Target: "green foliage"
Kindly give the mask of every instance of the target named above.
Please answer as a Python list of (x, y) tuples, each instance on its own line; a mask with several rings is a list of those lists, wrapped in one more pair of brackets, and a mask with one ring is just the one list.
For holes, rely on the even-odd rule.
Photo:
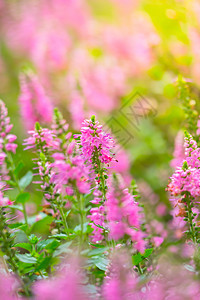
[(153, 252), (153, 248), (148, 248), (150, 249), (146, 249), (144, 253), (145, 254), (142, 254), (139, 252), (136, 254), (132, 256), (132, 262), (134, 266), (136, 266), (143, 262), (144, 262), (144, 260), (148, 258), (152, 253)]

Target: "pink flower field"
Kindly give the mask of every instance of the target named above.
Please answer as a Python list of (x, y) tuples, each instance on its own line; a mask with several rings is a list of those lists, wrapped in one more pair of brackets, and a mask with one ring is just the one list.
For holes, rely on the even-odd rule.
[(0, 0), (0, 210), (0, 300), (193, 300), (200, 300), (200, 70), (200, 1), (194, 0)]

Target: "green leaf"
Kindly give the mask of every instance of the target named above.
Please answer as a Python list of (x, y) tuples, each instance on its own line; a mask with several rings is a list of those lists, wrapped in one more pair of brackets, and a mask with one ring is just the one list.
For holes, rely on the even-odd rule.
[(43, 258), (42, 259), (40, 263), (39, 263), (35, 270), (36, 271), (44, 270), (48, 268), (51, 262), (52, 258), (53, 257), (45, 257)]
[(40, 159), (43, 161), (47, 160), (46, 159), (46, 155), (45, 157), (44, 153), (40, 152)]
[(54, 252), (53, 257), (58, 256), (63, 253), (71, 253), (72, 251), (73, 250), (69, 249), (70, 244), (71, 246), (72, 241), (68, 242), (67, 242), (59, 246), (57, 250)]
[(148, 248), (150, 249), (146, 249), (144, 253), (145, 254), (138, 253), (132, 256), (132, 261), (133, 265), (137, 265), (141, 262), (146, 258), (150, 256), (153, 251), (153, 248)]
[(17, 247), (25, 249), (30, 252), (32, 251), (32, 248), (30, 244), (28, 243), (18, 243), (13, 246), (16, 247)]
[(17, 205), (13, 205), (9, 207), (11, 208), (9, 209), (16, 209), (22, 212), (23, 212), (23, 208), (21, 206)]
[(53, 252), (56, 248), (57, 249), (60, 244), (60, 242), (56, 240), (52, 240), (52, 243), (50, 243), (47, 245), (46, 245), (45, 249), (51, 251), (49, 252)]
[(66, 239), (69, 237), (65, 234), (55, 234), (55, 235), (48, 237), (51, 238), (55, 238), (62, 239)]
[(12, 224), (8, 224), (8, 227), (11, 229), (15, 229), (20, 227), (25, 224), (21, 223), (10, 223)]
[(19, 184), (20, 188), (23, 190), (32, 182), (33, 174), (31, 171), (28, 171), (25, 176), (24, 176), (20, 179)]
[(41, 130), (41, 127), (38, 121), (37, 123), (36, 121), (35, 126), (35, 130), (37, 131)]
[[(90, 227), (88, 223), (87, 222), (83, 224), (83, 233), (85, 234), (86, 233), (90, 233), (91, 231), (90, 232)], [(73, 231), (78, 234), (81, 234), (81, 225), (77, 225), (74, 229)]]
[(90, 252), (89, 250), (88, 256), (94, 256), (102, 254), (109, 248), (107, 247), (102, 247), (104, 248), (100, 248), (92, 249)]
[(106, 271), (107, 266), (109, 261), (107, 261), (109, 260), (103, 257), (101, 257), (95, 262), (95, 266), (101, 270)]
[(65, 217), (68, 217), (69, 213), (70, 215), (71, 210), (72, 209), (68, 210), (65, 214)]
[(140, 253), (138, 253), (132, 256), (132, 261), (133, 265), (138, 265), (143, 259)]
[(104, 230), (106, 230), (106, 228), (98, 224), (94, 223), (93, 223), (95, 226), (100, 228)]
[(8, 180), (6, 181), (9, 185), (17, 187), (15, 186), (17, 186), (16, 182), (15, 182), (11, 180)]
[(17, 166), (14, 171), (15, 176), (18, 177), (19, 172), (21, 171), (24, 166), (24, 164), (21, 160), (17, 165)]
[(51, 239), (46, 239), (48, 240), (43, 240), (38, 243), (37, 246), (37, 251), (39, 252), (46, 248), (49, 244), (52, 244), (53, 240)]
[(144, 254), (141, 255), (145, 258), (149, 257), (152, 253), (153, 252), (153, 248), (150, 248), (145, 250)]
[(24, 263), (33, 264), (37, 263), (37, 259), (36, 258), (31, 256), (31, 254), (27, 254), (27, 253), (25, 254), (16, 254), (16, 256), (19, 260), (20, 261)]
[[(28, 223), (32, 225), (31, 230), (31, 232), (36, 232), (45, 233), (49, 232), (49, 226), (52, 222), (53, 221), (53, 217), (51, 216), (47, 216), (47, 215), (43, 213), (39, 213), (37, 216), (33, 216), (28, 218)], [(39, 220), (36, 219), (40, 218), (39, 219)]]
[(97, 244), (89, 243), (90, 245), (95, 247), (98, 248), (105, 248), (105, 246), (100, 244)]
[(195, 274), (195, 270), (194, 267), (188, 264), (184, 264), (184, 268), (191, 272), (194, 272)]
[(42, 237), (38, 238), (36, 235), (32, 234), (28, 237), (30, 243), (33, 245), (36, 245), (39, 241), (41, 238)]
[(16, 199), (16, 202), (24, 204), (25, 203), (29, 200), (30, 196), (31, 195), (27, 192), (26, 192), (19, 194)]
[(19, 229), (24, 232), (26, 232), (28, 229), (28, 225), (26, 224), (24, 224), (20, 226), (16, 229)]

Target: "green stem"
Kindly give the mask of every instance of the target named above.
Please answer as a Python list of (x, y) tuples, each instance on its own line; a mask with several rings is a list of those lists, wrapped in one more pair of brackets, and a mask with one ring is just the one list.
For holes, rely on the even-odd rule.
[(67, 223), (66, 218), (64, 214), (63, 207), (59, 204), (58, 203), (58, 207), (62, 220), (63, 220), (63, 224), (65, 228), (66, 234), (69, 236), (68, 224)]
[(81, 233), (79, 243), (79, 253), (80, 253), (84, 239), (83, 233), (84, 217), (85, 217), (84, 214), (84, 204), (83, 199), (84, 201), (83, 197), (82, 197), (76, 187), (77, 202), (78, 200), (79, 209), (80, 221), (81, 229)]
[(140, 268), (140, 263), (137, 265), (138, 269), (138, 270), (141, 276), (143, 273), (143, 271), (141, 267)]
[[(17, 177), (14, 172), (15, 168), (15, 166), (12, 156), (9, 152), (6, 152), (7, 156), (8, 159), (11, 167), (11, 172), (14, 180), (16, 184), (17, 188), (20, 194), (21, 193), (23, 192), (21, 188), (20, 189), (19, 181)], [(28, 221), (26, 209), (25, 203), (22, 204), (23, 208), (24, 219), (27, 226), (28, 226)]]
[(18, 268), (16, 261), (15, 252), (12, 248), (12, 239), (9, 232), (6, 227), (6, 222), (5, 218), (3, 214), (3, 209), (0, 209), (0, 213), (1, 225), (0, 231), (3, 242), (2, 243), (2, 251), (6, 254), (7, 258), (7, 260), (12, 270), (17, 276), (19, 279), (24, 290), (24, 292), (26, 296), (30, 296), (30, 292), (24, 281), (22, 277), (22, 275)]
[(195, 225), (193, 223), (193, 219), (194, 219), (192, 210), (192, 206), (191, 202), (189, 198), (188, 197), (186, 201), (187, 211), (188, 216), (187, 214), (187, 216), (189, 225), (189, 229), (192, 240), (196, 245), (197, 242), (195, 229)]
[(22, 204), (23, 208), (23, 212), (24, 216), (25, 222), (28, 226), (28, 219), (26, 210), (25, 203)]
[(107, 200), (106, 199), (106, 192), (105, 185), (106, 187), (105, 180), (103, 172), (101, 165), (101, 162), (98, 158), (98, 170), (100, 177), (100, 179), (102, 190), (103, 201)]

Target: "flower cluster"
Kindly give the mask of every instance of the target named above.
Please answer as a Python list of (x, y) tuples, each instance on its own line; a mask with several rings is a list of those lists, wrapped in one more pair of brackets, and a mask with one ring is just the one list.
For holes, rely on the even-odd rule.
[[(25, 150), (32, 149), (36, 154), (36, 158), (34, 158), (34, 162), (36, 166), (34, 169), (38, 171), (34, 174), (37, 176), (39, 175), (39, 179), (33, 183), (39, 184), (44, 196), (44, 199), (49, 202), (55, 201), (57, 191), (54, 189), (54, 185), (50, 182), (52, 175), (52, 161), (50, 158), (52, 154), (60, 149), (60, 142), (55, 135), (52, 130), (46, 128), (42, 128), (39, 123), (36, 123), (35, 130), (29, 131), (28, 132), (30, 136), (24, 140)], [(54, 211), (55, 214), (57, 209), (53, 206), (51, 207)]]
[(181, 164), (185, 157), (184, 150), (184, 136), (182, 131), (179, 131), (176, 137), (175, 142), (175, 147), (173, 155), (174, 157), (170, 164), (171, 166), (171, 167), (175, 168), (179, 165)]
[[(177, 166), (175, 171), (170, 180), (167, 190), (170, 191), (172, 197), (171, 201), (173, 202), (176, 212), (172, 213), (181, 219), (179, 226), (183, 228), (187, 224), (189, 226), (189, 230), (187, 232), (188, 237), (194, 241), (194, 242), (198, 241), (199, 236), (199, 232), (197, 224), (197, 219), (199, 212), (197, 207), (199, 202), (200, 190), (200, 148), (198, 148), (197, 143), (192, 137), (191, 135), (186, 132), (185, 135), (185, 160), (183, 160), (182, 165)], [(178, 212), (176, 207), (176, 206), (178, 207)], [(185, 224), (184, 221), (188, 222)]]
[(7, 197), (3, 195), (5, 194), (3, 193), (6, 189), (6, 187), (4, 183), (2, 182), (0, 182), (0, 207), (9, 206), (7, 205), (12, 205), (12, 201)]
[(113, 159), (113, 154), (111, 153), (111, 149), (113, 149), (114, 145), (114, 141), (111, 136), (107, 133), (104, 132), (102, 128), (102, 124), (101, 126), (98, 121), (95, 121), (95, 117), (94, 116), (89, 120), (85, 120), (82, 124), (81, 131), (80, 142), (82, 153), (86, 160), (90, 161), (93, 165), (97, 165), (98, 168), (98, 161), (105, 164), (109, 164)]
[[(1, 177), (0, 186), (0, 248), (4, 255), (3, 266), (9, 273), (14, 273), (19, 283), (20, 288), (8, 286), (8, 293), (1, 292), (6, 300), (14, 300), (10, 291), (16, 290), (16, 299), (44, 299), (48, 300), (53, 299), (65, 300), (66, 296), (71, 299), (88, 299), (97, 298), (105, 300), (110, 299), (140, 299), (149, 300), (153, 298), (174, 299), (175, 295), (194, 300), (199, 299), (199, 288), (196, 279), (187, 275), (187, 269), (192, 270), (198, 280), (200, 272), (200, 252), (196, 246), (200, 243), (199, 228), (199, 206), (200, 186), (199, 182), (200, 168), (200, 153), (197, 143), (190, 135), (186, 133), (185, 144), (185, 157), (182, 166), (178, 165), (168, 187), (176, 204), (172, 214), (181, 218), (180, 225), (174, 222), (168, 223), (170, 229), (175, 231), (175, 235), (170, 239), (167, 229), (161, 221), (161, 217), (166, 217), (166, 206), (160, 203), (157, 207), (157, 214), (155, 220), (149, 216), (145, 219), (145, 203), (138, 204), (142, 199), (134, 179), (129, 189), (123, 175), (114, 173), (110, 163), (117, 163), (111, 151), (114, 145), (114, 141), (109, 134), (105, 133), (102, 127), (94, 116), (89, 120), (84, 120), (80, 135), (76, 136), (77, 140), (73, 139), (71, 132), (68, 132), (68, 125), (58, 110), (54, 110), (53, 123), (50, 128), (42, 128), (39, 123), (35, 123), (35, 130), (29, 131), (29, 137), (24, 140), (25, 149), (33, 150), (34, 155), (35, 169), (40, 180), (34, 182), (39, 186), (42, 208), (37, 215), (29, 216), (26, 209), (30, 204), (29, 200), (31, 194), (26, 189), (32, 181), (32, 172), (28, 171), (24, 176), (19, 175), (23, 165), (20, 161), (17, 166), (10, 155), (15, 154), (14, 143), (16, 137), (10, 134), (11, 127), (5, 106), (3, 103), (0, 109), (2, 152), (6, 154), (1, 167), (5, 164), (10, 173), (11, 180), (4, 182)], [(163, 251), (174, 253), (183, 252), (184, 259), (191, 259), (183, 272), (182, 280), (170, 279), (171, 274), (162, 274), (162, 265), (158, 261)], [(181, 245), (179, 250), (173, 242), (174, 237), (182, 238), (185, 233), (191, 243)], [(68, 261), (69, 255), (73, 252), (85, 262), (79, 267), (75, 260)], [(151, 206), (159, 201), (155, 195), (144, 190)], [(23, 218), (15, 224), (16, 210), (20, 210)], [(33, 233), (44, 230), (45, 239)], [(187, 286), (182, 292), (180, 280)], [(128, 170), (129, 166), (121, 167), (122, 173)], [(7, 183), (15, 189), (8, 191)], [(131, 255), (131, 261), (127, 259)]]
[(73, 147), (67, 149), (68, 154), (67, 158), (56, 153), (52, 156), (56, 161), (51, 164), (52, 172), (52, 176), (50, 182), (55, 185), (55, 190), (59, 193), (70, 195), (72, 195), (77, 188), (79, 192), (85, 194), (89, 193), (90, 189), (89, 177), (90, 169), (85, 163), (83, 157), (79, 155), (73, 156), (69, 153)]
[(15, 143), (14, 143), (17, 137), (14, 135), (9, 133), (14, 125), (10, 124), (10, 119), (8, 116), (8, 112), (6, 107), (3, 101), (0, 101), (0, 141), (1, 157), (0, 161), (3, 162), (6, 156), (6, 152), (9, 152), (16, 153), (17, 144)]
[[(132, 9), (127, 9), (125, 4), (119, 5), (119, 1), (109, 1), (109, 6), (118, 22), (100, 22), (86, 0), (76, 0), (69, 3), (59, 0), (59, 7), (56, 0), (51, 0), (51, 5), (45, 0), (27, 4), (25, 0), (20, 0), (20, 5), (16, 8), (15, 3), (7, 3), (1, 6), (1, 10), (4, 17), (1, 21), (2, 29), (2, 37), (7, 47), (14, 52), (17, 63), (25, 57), (29, 64), (37, 73), (40, 81), (57, 103), (61, 104), (67, 110), (76, 128), (79, 129), (85, 115), (85, 110), (89, 113), (98, 111), (107, 113), (118, 107), (121, 97), (130, 89), (130, 83), (151, 67), (154, 60), (154, 47), (160, 41), (154, 28), (146, 15), (133, 9), (137, 4), (127, 5)], [(21, 95), (20, 100), (21, 112), (28, 129), (33, 129), (35, 119), (40, 122), (49, 123), (49, 116), (51, 116), (51, 102), (37, 82), (36, 92), (29, 89), (32, 75), (28, 75), (25, 85), (29, 88), (24, 87), (24, 79), (20, 78), (21, 84)], [(124, 19), (121, 9), (129, 15)], [(43, 110), (45, 103), (50, 107)], [(130, 3), (135, 1), (125, 0)], [(136, 29), (140, 27), (140, 32)]]
[(36, 76), (30, 73), (31, 74), (21, 74), (20, 81), (21, 93), (19, 99), (20, 106), (21, 110), (21, 115), (26, 127), (30, 130), (34, 128), (35, 122), (40, 122), (43, 124), (48, 124), (52, 121), (52, 117), (53, 109), (51, 101), (47, 95), (46, 95), (44, 90), (42, 86)]
[(130, 262), (127, 256), (127, 252), (119, 252), (118, 256), (115, 254), (111, 262), (106, 271), (106, 276), (104, 282), (103, 288), (102, 289), (102, 293), (103, 299), (107, 300), (124, 299), (142, 299), (140, 294), (139, 289), (137, 292), (137, 287), (138, 279), (134, 273), (130, 269)]
[(15, 278), (10, 276), (0, 273), (0, 290), (1, 298), (5, 300), (15, 300), (19, 299), (15, 294), (14, 286), (16, 286), (16, 282)]
[(32, 149), (33, 149), (46, 152), (46, 150), (52, 149), (50, 150), (55, 150), (59, 148), (59, 144), (57, 140), (55, 138), (55, 134), (54, 136), (53, 131), (46, 128), (41, 128), (39, 124), (36, 123), (36, 130), (34, 130), (28, 131), (28, 132), (30, 136), (24, 140), (24, 142), (25, 150)]
[(197, 144), (195, 140), (191, 136), (187, 134), (186, 138), (185, 139), (185, 160), (183, 160), (182, 166), (178, 165), (173, 175), (170, 179), (170, 182), (167, 189), (170, 191), (172, 196), (179, 196), (183, 195), (184, 192), (188, 192), (190, 193), (192, 197), (197, 198), (196, 197), (200, 196), (200, 159), (199, 161), (200, 155), (200, 150), (197, 146)]
[(130, 236), (132, 240), (135, 244), (135, 248), (139, 251), (143, 252), (145, 248), (144, 234), (141, 230), (141, 209), (138, 204), (135, 200), (133, 196), (128, 192), (128, 189), (124, 188), (122, 184), (119, 183), (117, 178), (114, 177), (113, 181), (110, 185), (106, 195), (107, 199), (105, 203), (106, 209), (106, 218), (108, 223), (110, 239), (118, 240), (123, 238), (125, 234), (126, 235)]
[(8, 172), (9, 173), (5, 160), (10, 160), (10, 157), (11, 153), (15, 154), (16, 152), (17, 145), (15, 142), (17, 137), (9, 132), (11, 131), (11, 130), (13, 126), (10, 122), (10, 118), (8, 116), (8, 112), (6, 107), (3, 101), (0, 100), (0, 172), (1, 180), (5, 181), (10, 179)]
[(60, 273), (55, 277), (48, 280), (40, 280), (42, 281), (36, 283), (34, 287), (35, 300), (40, 300), (42, 294), (42, 299), (46, 300), (55, 299), (62, 300), (66, 299), (66, 297), (71, 300), (84, 300), (88, 299), (89, 296), (84, 288), (83, 283), (81, 286), (81, 281), (82, 279), (80, 273), (76, 270), (78, 270), (78, 267), (77, 262), (74, 262), (74, 258), (64, 269), (60, 270)]

